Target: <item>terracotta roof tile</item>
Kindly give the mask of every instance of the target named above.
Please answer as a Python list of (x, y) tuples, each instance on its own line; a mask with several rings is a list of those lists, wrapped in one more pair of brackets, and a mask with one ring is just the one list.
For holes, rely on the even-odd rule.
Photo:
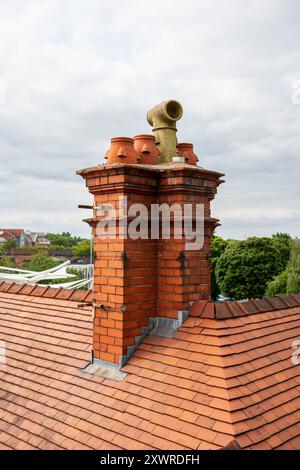
[(8, 283), (2, 282), (0, 285), (1, 292), (8, 292), (10, 288), (14, 288), (15, 284), (16, 283), (10, 283), (12, 284)]
[(63, 289), (59, 292), (59, 296), (54, 297), (63, 300), (69, 300), (76, 291), (75, 289), (70, 290), (64, 289)]
[(229, 318), (233, 316), (232, 311), (228, 308), (227, 303), (222, 303), (218, 304), (215, 304), (215, 317), (219, 319), (223, 319)]
[(85, 290), (75, 290), (70, 297), (69, 300), (74, 301), (80, 302), (84, 302), (88, 296), (89, 296), (90, 292)]
[[(12, 285), (11, 283), (11, 287), (6, 291), (14, 294), (15, 294), (19, 293), (23, 286), (20, 284), (13, 283)], [(4, 287), (3, 285), (2, 289)], [(4, 289), (3, 291), (5, 291)]]
[(256, 299), (253, 301), (255, 305), (258, 309), (258, 311), (263, 312), (268, 312), (271, 310), (273, 310), (273, 305), (270, 303), (269, 299), (263, 298), (265, 299)]
[(244, 311), (238, 302), (227, 302), (226, 304), (230, 311), (231, 311), (232, 317), (237, 317), (242, 316), (244, 315)]
[(287, 296), (283, 296), (279, 295), (278, 298), (279, 298), (289, 307), (294, 307), (299, 305), (299, 302), (292, 296), (291, 295)]
[(288, 306), (286, 304), (282, 299), (284, 298), (276, 297), (272, 297), (274, 298), (269, 298), (267, 299), (269, 303), (270, 303), (273, 308), (273, 310), (277, 310), (284, 309)]
[(205, 307), (208, 303), (208, 301), (202, 301), (200, 302), (194, 302), (191, 307), (189, 312), (191, 317), (197, 316), (195, 317), (201, 316)]
[(92, 302), (93, 300), (93, 292), (89, 291), (89, 293), (87, 297), (85, 298), (85, 302)]
[[(30, 285), (24, 285), (20, 291), (18, 292), (23, 295), (29, 296), (33, 290), (34, 290), (36, 286)], [(1, 290), (3, 293), (2, 287)]]
[(292, 296), (298, 303), (299, 306), (300, 304), (300, 294), (293, 294)]
[(47, 295), (47, 293), (48, 287), (39, 286), (35, 286), (33, 290), (30, 293), (31, 296), (38, 297), (42, 297)]
[(47, 290), (47, 298), (59, 298), (59, 296), (60, 292), (64, 289), (62, 288), (57, 288), (49, 287)]
[(204, 309), (202, 314), (203, 318), (215, 319), (215, 310), (213, 304), (212, 304), (209, 302), (207, 302)]

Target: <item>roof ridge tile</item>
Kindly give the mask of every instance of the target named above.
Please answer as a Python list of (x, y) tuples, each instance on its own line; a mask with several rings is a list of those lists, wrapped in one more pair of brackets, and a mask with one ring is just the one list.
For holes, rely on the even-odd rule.
[(260, 313), (260, 309), (255, 304), (252, 299), (248, 299), (250, 300), (240, 301), (239, 302), (239, 303), (242, 307), (246, 313), (246, 315)]
[(26, 295), (36, 297), (48, 298), (64, 300), (68, 300), (76, 302), (87, 302), (92, 301), (92, 290), (82, 290), (58, 288), (48, 286), (24, 284), (13, 282), (0, 281), (0, 292), (5, 293), (10, 293), (15, 294)]
[(269, 303), (273, 306), (273, 310), (279, 310), (288, 308), (286, 306), (286, 305), (282, 299), (281, 299), (277, 296), (273, 297), (268, 298)]
[(285, 296), (281, 295), (269, 298), (265, 297), (260, 299), (252, 299), (232, 301), (226, 301), (221, 303), (209, 301), (197, 301), (192, 304), (190, 310), (190, 316), (194, 317), (212, 319), (228, 319), (262, 313), (265, 313), (289, 309), (295, 307), (300, 306), (300, 294), (294, 294)]
[(241, 306), (239, 302), (235, 301), (237, 302), (227, 302), (227, 305), (231, 312), (233, 317), (239, 317), (245, 315), (244, 311)]
[(31, 293), (31, 295), (37, 297), (41, 297), (46, 296), (46, 293), (48, 289), (48, 286), (42, 286), (36, 285)]
[(298, 305), (296, 306), (300, 305), (300, 293), (298, 294), (290, 294), (291, 297), (297, 302), (298, 302)]
[(15, 294), (19, 293), (22, 288), (22, 285), (20, 284), (14, 283), (12, 284), (11, 285), (11, 286), (8, 291), (9, 293), (13, 293)]
[(9, 291), (9, 289), (15, 285), (15, 283), (8, 283), (4, 282), (1, 286), (1, 292), (4, 292), (5, 293)]
[(197, 301), (193, 303), (192, 304), (190, 310), (190, 316), (195, 317), (200, 317), (204, 310), (206, 305), (209, 301)]
[(279, 298), (287, 304), (289, 308), (295, 307), (300, 305), (300, 302), (299, 302), (291, 295), (286, 296), (278, 295)]
[(225, 303), (216, 303), (215, 306), (215, 318), (220, 319), (227, 319), (233, 317), (233, 314), (228, 305), (228, 302), (223, 302)]
[(260, 311), (261, 312), (268, 312), (271, 310), (273, 310), (273, 305), (269, 302), (268, 298), (263, 298), (261, 299), (253, 299), (253, 302)]

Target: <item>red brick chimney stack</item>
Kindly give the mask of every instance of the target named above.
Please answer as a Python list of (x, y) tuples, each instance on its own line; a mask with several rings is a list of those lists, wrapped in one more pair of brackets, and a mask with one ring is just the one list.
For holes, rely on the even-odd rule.
[[(92, 218), (86, 220), (93, 228), (95, 258), (94, 285), (94, 316), (93, 349), (94, 360), (107, 362), (120, 366), (124, 364), (145, 336), (154, 328), (158, 334), (170, 334), (188, 315), (191, 302), (210, 299), (211, 291), (210, 258), (210, 240), (218, 221), (212, 218), (210, 212), (210, 202), (214, 197), (222, 175), (187, 163), (171, 163), (154, 165), (126, 163), (126, 154), (121, 163), (107, 164), (85, 169), (77, 172), (85, 179), (89, 191), (94, 197), (94, 213)], [(176, 239), (174, 235), (175, 218), (171, 218), (170, 239), (164, 239), (160, 230), (158, 239), (151, 238), (151, 220), (149, 220), (149, 237), (145, 239), (132, 239), (129, 234), (126, 238), (123, 231), (124, 215), (120, 211), (120, 198), (127, 198), (127, 213), (130, 214), (130, 207), (134, 204), (144, 204), (150, 215), (152, 205), (165, 203), (170, 206), (176, 204), (183, 209), (185, 204), (202, 204), (204, 209), (204, 246), (194, 251), (187, 248), (186, 238)], [(113, 238), (97, 236), (99, 221), (103, 219), (103, 213), (96, 210), (106, 204), (113, 205), (116, 209), (117, 234)], [(130, 153), (129, 158), (133, 158), (132, 147), (127, 151), (124, 146), (124, 153)], [(127, 226), (133, 219), (128, 215)], [(193, 226), (197, 221), (193, 212)]]

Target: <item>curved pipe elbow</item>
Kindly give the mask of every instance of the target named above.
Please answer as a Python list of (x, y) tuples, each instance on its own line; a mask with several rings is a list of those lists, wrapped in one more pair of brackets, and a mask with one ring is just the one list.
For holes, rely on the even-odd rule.
[(172, 157), (176, 155), (176, 148), (177, 144), (176, 131), (177, 133), (176, 122), (183, 116), (183, 109), (180, 103), (175, 100), (168, 100), (157, 105), (150, 110), (147, 114), (147, 122), (150, 124), (155, 135), (156, 143), (160, 153), (159, 157), (160, 163), (168, 163), (172, 161)]
[(176, 128), (176, 122), (182, 118), (183, 114), (183, 109), (181, 105), (178, 101), (174, 100), (169, 100), (161, 103), (153, 107), (147, 114), (147, 120), (150, 125), (153, 126), (153, 132), (158, 128)]

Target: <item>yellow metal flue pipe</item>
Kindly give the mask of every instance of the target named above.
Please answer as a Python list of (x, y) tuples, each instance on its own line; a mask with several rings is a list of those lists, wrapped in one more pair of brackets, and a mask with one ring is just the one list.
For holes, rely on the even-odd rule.
[(183, 109), (180, 103), (174, 100), (169, 100), (161, 103), (152, 108), (147, 114), (147, 121), (153, 128), (156, 139), (156, 144), (160, 152), (160, 163), (169, 163), (176, 154), (177, 141), (176, 132), (177, 132), (176, 123), (183, 116)]

